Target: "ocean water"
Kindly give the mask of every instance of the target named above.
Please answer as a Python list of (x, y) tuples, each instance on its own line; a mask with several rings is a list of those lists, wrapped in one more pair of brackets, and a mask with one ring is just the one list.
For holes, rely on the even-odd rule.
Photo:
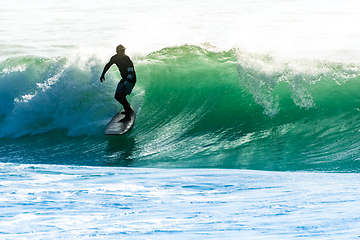
[[(58, 238), (133, 239), (190, 239), (199, 238), (288, 239), (296, 237), (307, 237), (319, 239), (359, 239), (359, 220), (360, 122), (360, 31), (357, 25), (360, 19), (359, 4), (355, 1), (277, 1), (233, 1), (211, 2), (202, 0), (188, 1), (89, 1), (85, 4), (80, 1), (6, 0), (0, 2), (0, 172), (0, 237), (6, 239), (54, 239)], [(113, 96), (120, 74), (115, 66), (108, 71), (105, 83), (101, 84), (99, 78), (103, 68), (118, 44), (123, 44), (134, 63), (138, 79), (132, 94), (128, 98), (138, 115), (134, 128), (125, 136), (104, 136), (103, 129), (120, 108)]]

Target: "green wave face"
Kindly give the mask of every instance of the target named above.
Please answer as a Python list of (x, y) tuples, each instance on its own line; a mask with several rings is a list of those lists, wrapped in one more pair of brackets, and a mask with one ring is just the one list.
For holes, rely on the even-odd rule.
[(120, 108), (112, 96), (120, 76), (115, 66), (108, 72), (105, 84), (100, 84), (99, 79), (104, 63), (94, 57), (83, 59), (74, 58), (44, 59), (29, 57), (9, 59), (0, 63), (1, 105), (5, 106), (0, 112), (2, 142), (16, 142), (31, 151), (36, 151), (27, 142), (56, 136), (60, 139), (44, 145), (46, 158), (51, 158), (51, 146), (60, 145), (68, 150), (62, 152), (62, 159), (71, 159), (76, 151), (77, 159), (86, 158), (85, 164), (93, 165), (102, 164), (121, 166), (242, 168), (268, 170), (285, 170), (358, 171), (360, 124), (359, 66), (355, 64), (336, 63), (317, 60), (276, 59), (269, 56), (252, 54), (235, 49), (228, 51), (216, 51), (202, 47), (185, 45), (178, 47), (166, 48), (142, 58), (134, 58), (138, 81), (132, 94), (128, 98), (137, 112), (137, 121), (131, 132), (124, 137), (109, 137), (101, 135), (105, 125)]

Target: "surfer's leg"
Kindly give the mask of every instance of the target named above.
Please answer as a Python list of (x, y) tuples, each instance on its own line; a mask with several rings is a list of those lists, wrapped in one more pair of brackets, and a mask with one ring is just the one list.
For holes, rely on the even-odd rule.
[(121, 103), (120, 96), (121, 91), (124, 85), (121, 81), (118, 83), (118, 84), (116, 89), (114, 98), (120, 103)]
[(126, 98), (126, 91), (122, 91), (120, 94), (119, 100), (120, 100), (119, 102), (123, 105), (125, 112), (125, 114), (128, 114), (131, 109), (130, 105)]
[(114, 98), (121, 104), (122, 104), (125, 110), (127, 109), (127, 105), (129, 105), (129, 104), (126, 99), (126, 87), (122, 81), (120, 82), (119, 82), (116, 90)]
[(132, 110), (130, 105), (126, 98), (127, 93), (126, 92), (125, 90), (115, 94), (115, 98), (123, 107), (125, 111), (125, 117), (120, 121), (129, 121), (130, 119), (130, 114)]
[(123, 91), (119, 93), (115, 93), (115, 96), (114, 96), (117, 101), (121, 104), (122, 104), (123, 108), (124, 108), (125, 112), (127, 112), (132, 109), (131, 108), (129, 103), (126, 98), (126, 92), (123, 92)]
[(120, 83), (119, 83), (115, 94), (115, 98), (123, 107), (125, 111), (125, 118), (122, 120), (130, 120), (130, 115), (133, 110), (132, 110), (130, 105), (125, 96), (132, 92), (131, 91), (133, 87), (133, 85), (127, 82), (124, 83), (126, 84)]

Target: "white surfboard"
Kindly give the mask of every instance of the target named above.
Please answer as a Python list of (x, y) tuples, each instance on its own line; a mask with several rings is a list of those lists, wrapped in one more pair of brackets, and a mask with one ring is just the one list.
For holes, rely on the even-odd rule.
[(122, 135), (130, 131), (133, 126), (135, 122), (135, 118), (136, 118), (135, 112), (132, 111), (131, 115), (130, 113), (130, 120), (128, 121), (121, 121), (125, 116), (125, 114), (120, 112), (116, 114), (108, 124), (104, 132), (105, 135)]

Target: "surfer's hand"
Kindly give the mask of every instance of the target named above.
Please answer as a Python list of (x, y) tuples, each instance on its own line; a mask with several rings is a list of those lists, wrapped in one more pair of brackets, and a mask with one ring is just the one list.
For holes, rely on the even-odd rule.
[(101, 84), (104, 80), (105, 82), (105, 77), (102, 75), (100, 78)]

